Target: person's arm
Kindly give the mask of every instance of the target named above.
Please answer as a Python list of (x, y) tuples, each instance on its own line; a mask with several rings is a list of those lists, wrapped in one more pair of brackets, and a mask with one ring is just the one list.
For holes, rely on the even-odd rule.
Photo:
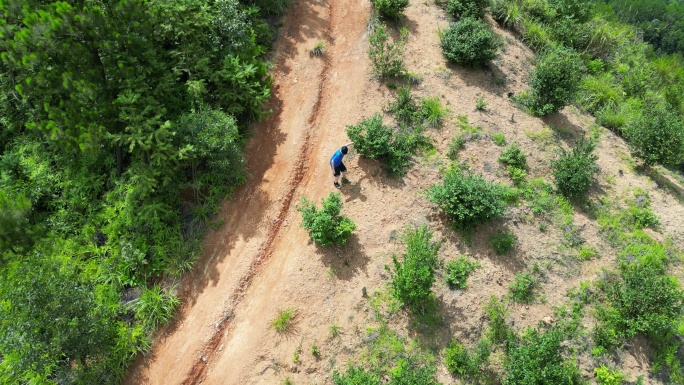
[(348, 146), (355, 145), (353, 144), (355, 143), (351, 142), (346, 144), (343, 146)]

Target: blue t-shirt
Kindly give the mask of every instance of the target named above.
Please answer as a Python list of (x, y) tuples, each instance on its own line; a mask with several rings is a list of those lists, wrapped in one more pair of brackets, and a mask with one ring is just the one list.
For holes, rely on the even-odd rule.
[(334, 167), (338, 167), (342, 162), (344, 155), (341, 150), (341, 148), (340, 147), (333, 155), (330, 160), (330, 164)]

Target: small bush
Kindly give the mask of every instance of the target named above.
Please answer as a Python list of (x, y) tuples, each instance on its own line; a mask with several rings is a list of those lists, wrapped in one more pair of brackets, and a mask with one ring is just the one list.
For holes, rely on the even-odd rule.
[(333, 381), (335, 385), (381, 385), (380, 376), (372, 372), (366, 372), (365, 368), (359, 367), (355, 367), (351, 366), (353, 367), (349, 367), (345, 373), (341, 374), (336, 370), (333, 373)]
[(370, 0), (376, 10), (382, 15), (391, 18), (396, 19), (402, 14), (405, 9), (409, 4), (409, 0)]
[(449, 114), (449, 110), (443, 106), (438, 97), (425, 97), (420, 99), (421, 114), (423, 118), (426, 125), (433, 128), (440, 127), (444, 118)]
[(352, 220), (339, 214), (342, 208), (341, 194), (337, 193), (330, 193), (327, 199), (322, 200), (322, 207), (319, 211), (313, 202), (312, 202), (303, 197), (296, 209), (302, 214), (302, 227), (308, 231), (312, 240), (322, 246), (327, 246), (333, 244), (340, 245), (344, 245), (357, 227)]
[(411, 157), (419, 147), (429, 145), (429, 139), (425, 137), (421, 128), (400, 127), (396, 131), (382, 124), (382, 119), (380, 115), (376, 113), (372, 118), (366, 119), (356, 126), (348, 126), (346, 130), (348, 137), (355, 143), (355, 148), (359, 154), (366, 156), (372, 159), (377, 159), (383, 162), (388, 172), (395, 175), (403, 175), (410, 164), (409, 161)]
[(505, 136), (503, 133), (493, 133), (491, 137), (493, 142), (498, 146), (500, 146), (501, 147), (506, 145), (506, 141)]
[(497, 56), (497, 52), (501, 45), (500, 39), (485, 22), (471, 18), (464, 18), (450, 25), (449, 29), (442, 34), (440, 40), (443, 54), (448, 61), (455, 63), (473, 66), (483, 64), (487, 61), (493, 59)]
[(601, 325), (595, 331), (596, 343), (606, 348), (611, 348), (619, 344), (620, 339), (631, 338), (640, 333), (657, 341), (665, 341), (670, 338), (676, 329), (678, 321), (684, 312), (684, 292), (680, 289), (677, 281), (673, 278), (662, 274), (662, 268), (648, 264), (631, 263), (620, 266), (620, 274), (609, 274), (599, 285), (607, 304), (599, 308), (598, 315)]
[(499, 162), (507, 166), (511, 166), (524, 171), (527, 167), (527, 162), (524, 153), (520, 148), (517, 143), (513, 143), (506, 148), (499, 159)]
[(540, 384), (571, 385), (582, 384), (577, 367), (572, 363), (565, 361), (561, 354), (561, 343), (563, 339), (563, 333), (557, 329), (551, 329), (542, 335), (537, 329), (529, 329), (522, 338), (520, 342), (514, 346), (509, 345), (504, 362), (504, 369), (507, 373), (503, 385), (528, 384)]
[(389, 103), (387, 110), (394, 114), (396, 121), (401, 124), (412, 125), (420, 116), (420, 110), (412, 96), (410, 86), (406, 86), (398, 89), (395, 101)]
[(480, 176), (469, 174), (464, 175), (457, 167), (451, 167), (444, 177), (442, 185), (433, 185), (426, 192), (428, 200), (436, 204), (455, 221), (454, 225), (458, 228), (468, 229), (488, 220), (503, 216), (506, 206), (504, 198), (507, 189), (503, 186), (486, 181)]
[(499, 230), (496, 235), (492, 236), (489, 240), (497, 255), (504, 255), (511, 251), (517, 239), (512, 232), (506, 232)]
[(514, 186), (519, 187), (523, 186), (525, 183), (527, 177), (527, 173), (525, 170), (517, 168), (512, 166), (508, 166), (507, 169), (511, 178), (513, 182)]
[(390, 370), (390, 380), (388, 385), (442, 385), (434, 379), (435, 370), (434, 366), (418, 364), (415, 359), (400, 358), (395, 367)]
[(625, 136), (629, 140), (633, 155), (643, 160), (646, 165), (660, 164), (672, 166), (684, 164), (684, 121), (666, 103), (650, 101), (645, 104), (641, 115), (627, 123), (624, 129)]
[(535, 291), (539, 283), (538, 279), (529, 273), (525, 272), (514, 275), (514, 280), (509, 287), (510, 295), (512, 300), (519, 303), (530, 303), (534, 298)]
[(477, 99), (476, 104), (476, 109), (480, 111), (484, 111), (487, 107), (487, 104), (484, 98), (484, 96), (481, 96)]
[(552, 161), (551, 166), (552, 167), (556, 186), (561, 193), (568, 198), (583, 197), (591, 186), (593, 175), (599, 171), (594, 162), (599, 158), (592, 153), (596, 146), (596, 141), (593, 139), (586, 140), (583, 136), (576, 144), (571, 152), (561, 149), (561, 153), (559, 158)]
[(475, 352), (469, 352), (465, 346), (457, 341), (453, 341), (447, 348), (445, 352), (445, 365), (451, 373), (465, 379), (469, 379), (478, 383), (486, 376), (486, 372), (488, 368), (488, 362), (491, 351), (491, 343), (487, 339), (483, 339), (478, 342)]
[(485, 313), (489, 322), (489, 326), (488, 337), (495, 343), (514, 342), (515, 338), (514, 332), (506, 322), (506, 320), (508, 313), (502, 301), (501, 301), (495, 296), (491, 296), (489, 301), (484, 308)]
[(446, 270), (445, 279), (447, 283), (451, 288), (460, 289), (465, 289), (467, 286), (467, 280), (469, 276), (480, 264), (478, 261), (470, 261), (466, 256), (462, 255), (457, 260), (453, 260), (448, 263), (445, 268)]
[(569, 48), (558, 47), (547, 50), (541, 57), (531, 75), (529, 82), (532, 90), (526, 103), (533, 114), (541, 116), (547, 115), (557, 112), (574, 99), (577, 90), (584, 70), (583, 63), (578, 53)]
[(450, 160), (455, 161), (458, 159), (458, 154), (460, 151), (464, 146), (464, 141), (462, 136), (458, 135), (453, 137), (449, 145), (448, 144), (447, 156)]
[(378, 24), (369, 38), (369, 56), (373, 69), (373, 74), (380, 78), (389, 78), (401, 76), (405, 71), (405, 65), (402, 57), (404, 52), (404, 48), (407, 41), (408, 33), (407, 29), (402, 29), (399, 39), (395, 42), (391, 42), (391, 39), (384, 26)]
[(594, 369), (595, 376), (596, 380), (599, 385), (619, 385), (623, 384), (624, 374), (619, 371), (621, 370), (612, 370), (604, 365), (602, 365)]
[(284, 333), (288, 332), (293, 325), (296, 314), (296, 310), (288, 307), (287, 309), (278, 310), (278, 314), (275, 319), (272, 320), (271, 324), (274, 329), (279, 333)]
[(468, 18), (482, 19), (484, 17), (486, 9), (490, 4), (490, 0), (447, 0), (446, 9), (448, 14), (457, 19)]
[(426, 301), (431, 295), (431, 288), (434, 282), (434, 275), (439, 263), (437, 255), (441, 245), (432, 241), (432, 234), (426, 226), (420, 228), (408, 230), (404, 237), (407, 247), (406, 253), (402, 255), (402, 262), (398, 261), (396, 255), (393, 256), (393, 267), (391, 287), (394, 297), (406, 305), (414, 312), (422, 312)]
[(318, 42), (309, 52), (310, 56), (321, 56), (325, 53), (326, 45), (325, 47), (325, 42)]

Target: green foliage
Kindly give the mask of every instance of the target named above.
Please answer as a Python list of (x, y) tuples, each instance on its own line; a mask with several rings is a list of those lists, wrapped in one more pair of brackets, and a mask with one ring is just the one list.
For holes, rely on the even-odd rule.
[(523, 384), (548, 384), (569, 385), (582, 384), (576, 365), (564, 360), (561, 354), (561, 343), (563, 339), (563, 333), (557, 329), (552, 329), (542, 334), (536, 329), (528, 329), (519, 342), (513, 345), (509, 345), (504, 362), (504, 369), (507, 373), (504, 381), (504, 385)]
[(17, 196), (12, 196), (4, 190), (0, 190), (0, 261), (6, 252), (11, 252), (15, 254), (25, 253), (31, 250), (40, 234), (39, 229), (31, 223), (30, 217), (31, 209), (31, 203), (29, 199), (22, 194)]
[(684, 151), (684, 120), (674, 112), (671, 107), (662, 102), (648, 101), (644, 106), (642, 115), (628, 122), (624, 129), (625, 136), (629, 140), (633, 155), (643, 160), (646, 165), (652, 165), (656, 163), (675, 166), (683, 163)]
[(491, 345), (489, 341), (485, 339), (480, 339), (474, 352), (469, 352), (465, 346), (457, 341), (452, 341), (445, 351), (445, 365), (450, 372), (461, 378), (470, 380), (476, 383), (479, 383), (486, 379), (489, 362), (489, 358), (491, 351)]
[(346, 130), (348, 136), (354, 143), (359, 154), (382, 161), (385, 165), (388, 172), (395, 175), (404, 175), (410, 164), (409, 159), (419, 147), (428, 145), (429, 141), (424, 135), (421, 127), (412, 127), (403, 125), (395, 129), (383, 125), (381, 116), (377, 114), (370, 118), (364, 120), (356, 126), (348, 126)]
[(144, 288), (140, 297), (133, 301), (131, 304), (135, 312), (135, 316), (145, 330), (154, 331), (158, 325), (166, 323), (173, 315), (176, 307), (180, 304), (180, 300), (173, 293), (165, 293), (160, 286), (156, 285), (151, 288)]
[(517, 241), (517, 237), (511, 232), (506, 232), (499, 230), (496, 235), (492, 236), (489, 240), (497, 255), (505, 255), (513, 249), (514, 245)]
[(419, 118), (419, 108), (411, 94), (410, 86), (399, 87), (397, 91), (397, 97), (395, 101), (389, 103), (387, 110), (394, 114), (395, 118), (399, 124), (412, 125), (417, 118)]
[(517, 187), (522, 187), (525, 183), (527, 177), (527, 173), (525, 170), (517, 168), (513, 166), (507, 166), (507, 170), (512, 180), (514, 185)]
[(451, 166), (444, 177), (442, 185), (434, 185), (426, 191), (428, 200), (436, 204), (455, 221), (454, 225), (459, 228), (468, 229), (482, 222), (503, 216), (506, 207), (504, 196), (506, 190), (504, 186), (485, 181), (481, 176), (470, 174), (465, 175), (457, 168)]
[(621, 385), (625, 376), (617, 369), (613, 370), (604, 365), (602, 365), (594, 369), (595, 376), (596, 380), (599, 385)]
[(380, 377), (378, 375), (371, 372), (366, 372), (365, 368), (359, 367), (350, 366), (345, 373), (341, 374), (337, 371), (333, 371), (333, 381), (335, 385), (381, 385)]
[(643, 1), (633, 0), (628, 0), (620, 1), (613, 0), (606, 2), (612, 6), (618, 19), (623, 22), (630, 23), (637, 27), (644, 35), (644, 40), (652, 44), (655, 49), (660, 52), (671, 53), (684, 53), (684, 7), (681, 3), (662, 0)]
[(423, 227), (408, 230), (404, 237), (408, 249), (402, 256), (402, 262), (398, 261), (397, 257), (393, 255), (393, 268), (391, 286), (394, 297), (403, 303), (413, 311), (421, 313), (424, 309), (425, 303), (431, 296), (431, 288), (434, 282), (434, 275), (439, 263), (437, 255), (441, 245), (432, 241), (432, 234), (427, 227)]
[(476, 104), (476, 109), (479, 111), (483, 111), (487, 108), (487, 104), (484, 98), (484, 96), (481, 96), (477, 99)]
[(395, 367), (390, 370), (390, 381), (387, 385), (440, 385), (442, 384), (434, 380), (435, 370), (434, 366), (418, 364), (415, 359), (410, 359), (400, 358)]
[(513, 301), (520, 303), (529, 303), (533, 301), (537, 287), (539, 286), (539, 279), (528, 272), (523, 272), (515, 275), (513, 282), (509, 285), (510, 296)]
[(502, 300), (501, 302), (497, 297), (493, 295), (485, 306), (484, 309), (486, 316), (489, 322), (488, 338), (494, 343), (503, 343), (514, 342), (515, 338), (515, 333), (509, 326), (506, 321), (506, 319), (509, 315)]
[(453, 161), (458, 161), (458, 154), (464, 146), (464, 141), (462, 135), (458, 135), (453, 137), (448, 146), (447, 155), (448, 158)]
[(371, 2), (374, 8), (382, 15), (390, 18), (397, 19), (402, 14), (404, 10), (409, 4), (409, 0), (372, 0)]
[(466, 17), (451, 25), (440, 37), (442, 50), (443, 54), (447, 60), (454, 63), (472, 66), (483, 64), (489, 60), (493, 59), (497, 56), (497, 52), (501, 45), (500, 38), (493, 32), (489, 26), (482, 21), (470, 17)]
[(461, 255), (458, 259), (450, 261), (445, 267), (446, 272), (445, 279), (448, 285), (452, 288), (464, 290), (467, 286), (467, 280), (469, 276), (480, 264), (478, 261), (470, 261), (465, 255)]
[(408, 36), (408, 30), (402, 29), (398, 40), (392, 42), (391, 38), (386, 29), (383, 25), (376, 25), (372, 33), (369, 38), (369, 49), (368, 53), (373, 69), (373, 74), (380, 78), (391, 78), (401, 76), (405, 71), (405, 65), (402, 58), (405, 46)]
[(285, 333), (289, 332), (293, 325), (296, 317), (297, 313), (296, 309), (289, 307), (287, 308), (278, 310), (277, 316), (272, 320), (271, 325), (276, 332), (281, 333)]
[(440, 127), (442, 123), (444, 118), (449, 114), (449, 110), (445, 107), (442, 104), (438, 97), (424, 97), (420, 99), (420, 113), (422, 117), (426, 124), (430, 127)]
[(326, 246), (334, 244), (339, 245), (345, 245), (356, 226), (352, 220), (339, 214), (342, 208), (342, 202), (340, 193), (331, 193), (327, 198), (322, 200), (322, 209), (317, 209), (314, 203), (303, 197), (296, 209), (302, 213), (302, 227), (308, 231), (312, 240), (322, 246)]
[(511, 166), (524, 171), (527, 167), (527, 162), (524, 153), (517, 143), (513, 143), (506, 148), (503, 152), (499, 159), (499, 162), (507, 166)]
[(501, 147), (506, 145), (506, 141), (505, 136), (503, 133), (495, 133), (491, 135), (492, 139), (492, 140), (496, 145)]
[(599, 285), (606, 304), (599, 307), (598, 317), (601, 322), (600, 326), (595, 329), (595, 340), (597, 344), (606, 348), (610, 348), (618, 345), (622, 339), (631, 338), (638, 334), (642, 334), (657, 341), (665, 341), (671, 336), (676, 328), (678, 321), (684, 312), (684, 292), (680, 290), (678, 282), (673, 278), (662, 274), (662, 269), (650, 264), (626, 263), (620, 267), (620, 274), (609, 274)]
[(582, 61), (578, 53), (568, 48), (559, 47), (547, 49), (538, 60), (535, 68), (530, 76), (529, 83), (531, 87), (530, 99), (526, 103), (532, 112), (536, 115), (542, 116), (552, 114), (558, 111), (574, 99), (584, 68)]
[(593, 174), (597, 173), (598, 169), (595, 162), (598, 158), (593, 152), (597, 144), (594, 138), (588, 140), (583, 136), (576, 143), (571, 152), (561, 148), (560, 156), (551, 163), (555, 180), (556, 187), (565, 196), (569, 198), (580, 198), (584, 196), (591, 186)]
[(490, 0), (447, 0), (446, 7), (448, 13), (453, 17), (458, 19), (470, 17), (470, 18), (481, 19), (484, 17), (486, 9), (490, 5)]

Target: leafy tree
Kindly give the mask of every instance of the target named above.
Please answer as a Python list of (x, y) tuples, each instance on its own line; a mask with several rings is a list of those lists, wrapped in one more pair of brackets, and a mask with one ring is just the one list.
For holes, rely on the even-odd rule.
[(493, 59), (497, 56), (497, 52), (501, 44), (500, 39), (485, 22), (470, 17), (466, 17), (451, 25), (440, 37), (441, 45), (444, 57), (453, 63), (462, 64), (473, 66), (483, 64), (487, 61)]
[(405, 304), (413, 311), (421, 311), (425, 302), (431, 296), (431, 288), (434, 282), (434, 275), (439, 263), (437, 255), (441, 245), (432, 241), (432, 234), (426, 226), (409, 230), (405, 233), (405, 240), (407, 247), (406, 253), (403, 254), (401, 262), (393, 255), (392, 291), (394, 296)]
[(333, 244), (344, 245), (356, 227), (352, 219), (339, 215), (342, 207), (341, 195), (338, 193), (330, 193), (327, 199), (322, 199), (322, 207), (319, 211), (312, 202), (303, 197), (297, 208), (302, 214), (302, 225), (308, 232), (314, 242), (318, 243), (322, 246), (327, 246)]

